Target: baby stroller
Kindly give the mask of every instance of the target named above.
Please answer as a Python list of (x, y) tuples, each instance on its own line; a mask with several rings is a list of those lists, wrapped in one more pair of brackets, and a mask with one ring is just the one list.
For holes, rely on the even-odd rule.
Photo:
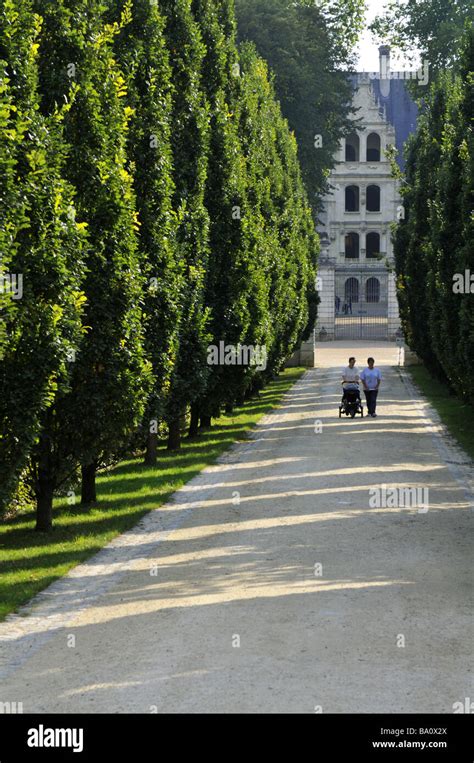
[(359, 385), (343, 390), (343, 395), (341, 403), (339, 407), (339, 419), (344, 414), (353, 418), (359, 413), (363, 418), (364, 414), (363, 405), (360, 398)]

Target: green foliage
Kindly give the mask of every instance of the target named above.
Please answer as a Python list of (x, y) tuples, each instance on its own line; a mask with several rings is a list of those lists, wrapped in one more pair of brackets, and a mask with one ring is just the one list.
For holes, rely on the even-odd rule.
[[(0, 34), (0, 239), (2, 272), (23, 274), (25, 296), (17, 301), (0, 289), (0, 367), (2, 431), (2, 503), (12, 496), (26, 464), (37, 502), (37, 530), (51, 529), (53, 493), (73, 483), (82, 467), (84, 502), (93, 502), (96, 470), (118, 460), (143, 438), (143, 427), (168, 425), (170, 449), (180, 447), (180, 428), (190, 408), (208, 419), (262, 386), (276, 373), (314, 324), (317, 297), (314, 286), (318, 242), (299, 163), (297, 144), (280, 109), (267, 65), (250, 43), (238, 50), (233, 0), (24, 0), (0, 0), (2, 23)], [(208, 364), (208, 344), (263, 346), (262, 366)], [(339, 4), (326, 4), (325, 30), (335, 30)], [(312, 9), (301, 3), (299, 12), (312, 20)], [(148, 435), (147, 451), (153, 464), (153, 447)], [(353, 33), (347, 27), (342, 35), (348, 44)]]
[[(0, 258), (0, 272), (2, 276), (0, 350), (0, 507), (4, 507), (15, 489), (29, 453), (39, 434), (41, 416), (52, 404), (56, 395), (68, 389), (71, 365), (69, 361), (81, 338), (81, 317), (85, 301), (79, 287), (83, 270), (81, 255), (83, 235), (70, 213), (73, 202), (73, 190), (62, 174), (66, 163), (63, 125), (68, 116), (68, 107), (55, 108), (46, 117), (39, 112), (37, 59), (41, 20), (32, 12), (31, 3), (26, 0), (19, 5), (11, 0), (1, 0), (0, 5)], [(22, 278), (22, 289), (14, 300), (11, 290), (4, 290), (5, 278)]]
[[(474, 116), (474, 35), (471, 27), (467, 36), (460, 62), (460, 75), (463, 85), (459, 108), (458, 129), (451, 149), (457, 152), (461, 166), (461, 193), (458, 198), (457, 217), (462, 234), (457, 251), (456, 272), (463, 273), (469, 270), (474, 274), (474, 213), (473, 209), (474, 183), (474, 132), (473, 128)], [(456, 350), (459, 358), (459, 365), (464, 369), (463, 378), (464, 397), (472, 399), (472, 380), (474, 376), (474, 322), (473, 297), (472, 293), (459, 295), (459, 325), (458, 342)]]
[[(227, 33), (223, 21), (229, 20), (230, 3), (216, 3), (212, 0), (198, 0), (193, 4), (206, 50), (203, 66), (203, 85), (210, 112), (209, 162), (204, 202), (210, 218), (209, 237), (209, 256), (205, 282), (205, 301), (210, 317), (209, 327), (211, 343), (217, 346), (222, 342), (236, 346), (246, 340), (250, 324), (249, 305), (249, 286), (254, 276), (255, 264), (244, 220), (249, 214), (247, 206), (247, 177), (244, 157), (238, 129), (241, 106), (240, 67), (235, 40), (235, 31), (232, 27)], [(200, 413), (207, 415), (218, 412), (221, 404), (233, 401), (242, 394), (252, 373), (249, 367), (213, 366), (209, 371), (205, 392), (199, 400)]]
[(471, 0), (408, 0), (402, 3), (397, 0), (389, 0), (380, 16), (378, 16), (370, 27), (381, 43), (389, 43), (397, 50), (413, 58), (418, 53), (429, 65), (432, 72), (437, 74), (447, 67), (452, 66), (458, 58), (465, 25), (468, 20), (474, 21), (473, 6)]
[[(139, 252), (142, 269), (147, 279), (144, 297), (145, 349), (153, 370), (153, 386), (147, 403), (143, 425), (149, 430), (163, 417), (166, 398), (178, 351), (181, 293), (184, 286), (184, 268), (176, 242), (178, 211), (172, 205), (174, 190), (171, 142), (173, 98), (175, 94), (171, 79), (171, 69), (164, 31), (164, 19), (157, 4), (153, 5), (149, 0), (134, 0), (131, 22), (125, 25), (115, 37), (115, 53), (127, 82), (127, 105), (132, 111), (128, 134), (128, 154), (133, 174), (139, 225)], [(123, 0), (110, 0), (111, 20), (119, 20)]]
[(208, 265), (209, 249), (209, 215), (204, 203), (208, 165), (209, 143), (209, 109), (203, 88), (204, 62), (206, 51), (199, 26), (192, 12), (190, 0), (162, 0), (161, 7), (165, 20), (165, 35), (169, 52), (174, 87), (171, 116), (172, 129), (171, 144), (173, 163), (173, 207), (178, 217), (176, 236), (177, 255), (184, 272), (179, 300), (180, 316), (178, 335), (177, 358), (173, 370), (166, 402), (166, 418), (174, 428), (188, 406), (205, 391), (208, 373), (206, 348), (210, 337), (207, 329), (209, 316), (205, 304), (205, 276)]
[(462, 276), (463, 283), (466, 271), (474, 272), (472, 241), (473, 153), (472, 119), (473, 115), (473, 34), (471, 29), (466, 35), (464, 50), (459, 70), (441, 73), (433, 84), (415, 135), (411, 139), (408, 146), (405, 184), (402, 189), (405, 208), (405, 220), (400, 223), (395, 232), (395, 253), (401, 315), (408, 342), (434, 373), (446, 380), (455, 391), (466, 400), (473, 400), (472, 382), (474, 345), (473, 295), (469, 292), (459, 293), (455, 288), (456, 276)]
[(54, 104), (69, 99), (72, 88), (74, 99), (64, 121), (64, 132), (69, 156), (64, 171), (76, 190), (76, 216), (87, 231), (86, 271), (83, 286), (87, 299), (85, 319), (88, 328), (72, 366), (71, 391), (57, 400), (54, 410), (45, 418), (42, 438), (34, 455), (34, 474), (38, 494), (42, 493), (41, 481), (57, 487), (78, 461), (84, 465), (109, 463), (120, 453), (143, 413), (151, 373), (144, 354), (142, 308), (143, 281), (137, 249), (138, 224), (131, 176), (127, 169), (126, 143), (130, 112), (125, 102), (126, 82), (112, 54), (114, 37), (130, 19), (129, 3), (125, 3), (121, 21), (115, 24), (103, 24), (103, 3), (85, 0), (51, 3), (37, 0), (38, 10), (42, 12), (44, 29), (39, 48), (40, 84), (43, 94), (42, 108), (47, 114)]
[(268, 356), (267, 372), (271, 374), (278, 370), (290, 351), (300, 342), (310, 321), (308, 297), (314, 294), (315, 270), (318, 244), (297, 158), (296, 142), (282, 116), (269, 79), (266, 63), (257, 56), (252, 45), (246, 44), (242, 50), (242, 64), (245, 96), (241, 122), (243, 144), (249, 172), (249, 205), (252, 209), (256, 223), (257, 250), (260, 270), (260, 282), (265, 285), (263, 314), (258, 310), (260, 342), (266, 345)]
[(239, 35), (241, 41), (254, 41), (259, 53), (268, 63), (275, 76), (275, 90), (283, 112), (296, 136), (303, 175), (312, 208), (316, 211), (320, 210), (322, 197), (327, 190), (327, 180), (341, 137), (353, 129), (351, 101), (352, 95), (346, 72), (352, 68), (353, 47), (362, 24), (364, 3), (358, 0), (347, 3), (336, 0), (316, 4), (307, 0), (236, 0)]

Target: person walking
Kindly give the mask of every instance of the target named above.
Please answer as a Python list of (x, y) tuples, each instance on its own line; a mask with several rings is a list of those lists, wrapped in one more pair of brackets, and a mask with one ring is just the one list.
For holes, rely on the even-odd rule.
[(374, 358), (369, 357), (367, 362), (369, 366), (360, 373), (360, 380), (362, 381), (367, 404), (368, 415), (374, 418), (377, 418), (376, 409), (378, 392), (382, 378), (380, 370), (374, 366)]
[(359, 389), (359, 373), (358, 369), (355, 365), (356, 360), (355, 357), (350, 357), (348, 362), (349, 364), (347, 367), (342, 369), (341, 376), (342, 380), (341, 382), (343, 389), (343, 396), (342, 400), (344, 401), (346, 396), (345, 394), (347, 390)]

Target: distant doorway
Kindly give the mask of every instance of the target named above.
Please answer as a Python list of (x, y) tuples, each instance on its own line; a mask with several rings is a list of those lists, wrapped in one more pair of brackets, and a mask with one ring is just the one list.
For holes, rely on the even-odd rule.
[(375, 275), (361, 268), (351, 268), (337, 270), (335, 276), (335, 339), (388, 340), (388, 273), (382, 269)]

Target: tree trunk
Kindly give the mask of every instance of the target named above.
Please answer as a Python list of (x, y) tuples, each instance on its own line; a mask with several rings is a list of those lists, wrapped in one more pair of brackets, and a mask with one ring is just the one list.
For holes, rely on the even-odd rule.
[(253, 383), (247, 392), (248, 396), (248, 399), (259, 398), (261, 397), (260, 391), (262, 387), (259, 383)]
[(54, 476), (52, 471), (50, 441), (48, 436), (41, 435), (39, 443), (38, 477), (35, 485), (36, 501), (36, 531), (43, 532), (49, 532), (52, 528), (52, 516), (54, 485)]
[(54, 489), (52, 481), (44, 479), (40, 477), (38, 481), (38, 488), (36, 498), (36, 531), (43, 532), (49, 532), (52, 528), (52, 517), (53, 495)]
[(97, 502), (96, 491), (96, 472), (97, 466), (96, 461), (87, 465), (82, 465), (81, 470), (82, 475), (81, 494), (81, 504), (84, 505), (92, 504)]
[(191, 413), (190, 424), (188, 434), (190, 438), (198, 436), (199, 420), (199, 407), (196, 405), (191, 405)]
[(229, 414), (233, 413), (233, 409), (234, 409), (233, 403), (226, 403), (225, 407), (225, 411), (228, 415)]
[(146, 451), (145, 455), (144, 460), (145, 465), (151, 466), (155, 466), (157, 462), (158, 437), (157, 433), (149, 432), (147, 438), (146, 447)]
[(180, 449), (181, 445), (180, 417), (176, 418), (168, 422), (169, 432), (168, 442), (167, 449), (171, 451), (175, 451)]
[(203, 429), (207, 429), (211, 428), (211, 416), (203, 415), (201, 415), (200, 420), (200, 428)]

